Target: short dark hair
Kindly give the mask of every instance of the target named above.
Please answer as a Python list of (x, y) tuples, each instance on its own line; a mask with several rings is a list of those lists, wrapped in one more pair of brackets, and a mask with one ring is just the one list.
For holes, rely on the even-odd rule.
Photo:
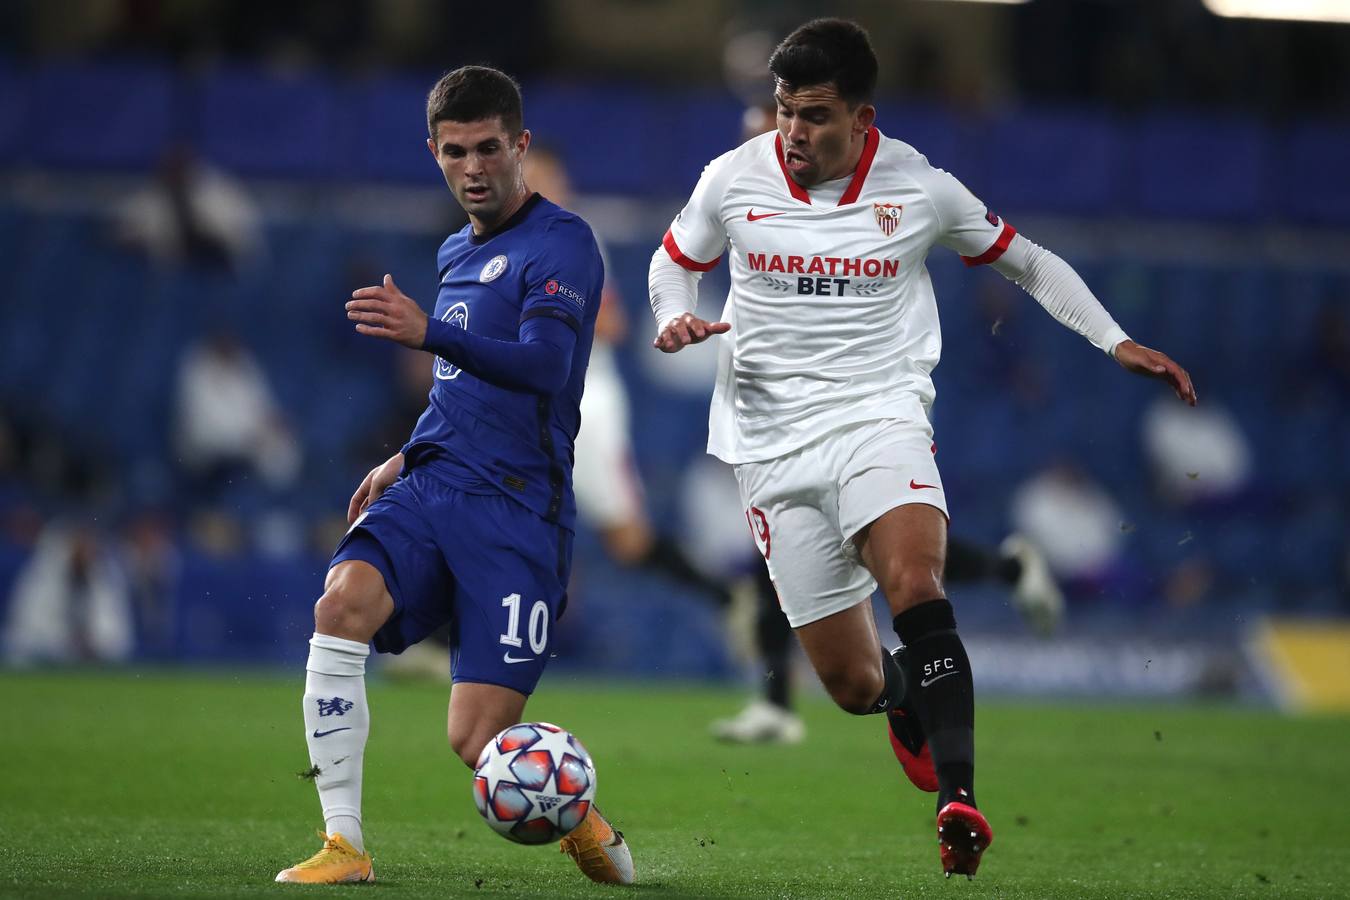
[(523, 130), (523, 107), (519, 85), (511, 76), (494, 68), (474, 65), (461, 67), (443, 75), (431, 90), (427, 99), (427, 123), (430, 136), (435, 140), (437, 123), (441, 121), (472, 122), (499, 117), (507, 133), (514, 137)]
[(842, 98), (852, 106), (871, 100), (876, 86), (878, 66), (867, 32), (855, 22), (836, 18), (819, 18), (800, 26), (780, 43), (770, 58), (769, 68), (774, 77), (791, 89), (832, 83)]

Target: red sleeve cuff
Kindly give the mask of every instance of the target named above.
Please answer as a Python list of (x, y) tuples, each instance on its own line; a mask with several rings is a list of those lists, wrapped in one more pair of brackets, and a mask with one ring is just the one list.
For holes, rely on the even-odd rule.
[(683, 254), (676, 243), (672, 232), (668, 229), (663, 238), (662, 245), (674, 262), (689, 270), (697, 272), (706, 272), (712, 270), (720, 260), (720, 256), (708, 262), (699, 262)]
[(991, 263), (999, 259), (1008, 248), (1017, 232), (1013, 226), (1005, 221), (1002, 231), (992, 246), (979, 256), (972, 257), (962, 256), (962, 260), (966, 266), (973, 267)]

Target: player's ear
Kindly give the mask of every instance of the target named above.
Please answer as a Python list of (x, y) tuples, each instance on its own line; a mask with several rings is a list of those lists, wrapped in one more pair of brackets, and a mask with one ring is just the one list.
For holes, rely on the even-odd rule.
[(865, 133), (871, 128), (875, 121), (876, 115), (876, 110), (874, 106), (865, 103), (860, 105), (854, 113), (853, 130), (857, 133)]
[(516, 141), (516, 149), (518, 154), (523, 155), (527, 150), (531, 142), (532, 137), (531, 133), (527, 128), (522, 130)]
[(432, 138), (428, 138), (426, 142), (427, 147), (435, 159), (439, 160), (436, 145)]

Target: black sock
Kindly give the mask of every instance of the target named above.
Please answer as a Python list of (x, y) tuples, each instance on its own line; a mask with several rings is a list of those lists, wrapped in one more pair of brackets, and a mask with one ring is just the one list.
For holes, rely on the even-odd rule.
[(893, 619), (894, 630), (907, 649), (901, 656), (909, 689), (907, 699), (919, 718), (929, 745), (939, 782), (938, 808), (956, 800), (974, 806), (973, 685), (968, 657), (957, 632), (954, 613), (947, 599), (936, 599), (912, 607)]
[(881, 651), (881, 660), (884, 683), (882, 692), (869, 710), (867, 714), (885, 713), (905, 705), (907, 691), (907, 681), (905, 673), (891, 653), (883, 647)]
[(888, 685), (893, 691), (892, 705), (887, 718), (892, 734), (915, 756), (921, 755), (926, 739), (919, 718), (908, 695), (908, 682), (905, 672), (907, 666), (904, 646), (890, 652), (883, 650), (883, 670), (891, 673), (888, 677)]
[(670, 576), (677, 581), (694, 587), (707, 594), (719, 606), (724, 607), (730, 604), (730, 594), (725, 585), (705, 575), (693, 565), (678, 544), (664, 536), (656, 536), (648, 553), (637, 563), (641, 568), (660, 571)]
[(760, 565), (756, 580), (759, 603), (756, 624), (756, 636), (759, 652), (765, 664), (765, 696), (768, 701), (784, 709), (791, 710), (791, 669), (792, 629), (778, 602), (776, 591), (764, 567)]

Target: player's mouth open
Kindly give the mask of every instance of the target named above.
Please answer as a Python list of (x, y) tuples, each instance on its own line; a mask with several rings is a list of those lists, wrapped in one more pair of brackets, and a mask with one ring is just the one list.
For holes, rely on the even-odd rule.
[(465, 193), (471, 200), (482, 200), (486, 198), (489, 192), (488, 186), (484, 185), (470, 185), (465, 188)]
[(801, 171), (809, 167), (811, 163), (806, 157), (796, 150), (788, 150), (785, 154), (785, 164), (790, 171), (797, 172)]

